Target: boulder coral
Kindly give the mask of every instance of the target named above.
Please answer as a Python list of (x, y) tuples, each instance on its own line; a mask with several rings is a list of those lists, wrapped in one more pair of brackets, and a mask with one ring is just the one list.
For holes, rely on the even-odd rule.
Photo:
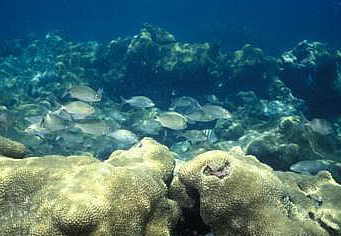
[[(178, 175), (171, 186), (172, 197), (178, 201), (182, 207), (192, 207), (194, 203), (188, 204), (190, 198), (197, 202), (196, 206), (200, 208), (200, 214), (204, 222), (211, 227), (215, 236), (233, 236), (290, 235), (292, 236), (299, 235), (321, 236), (326, 235), (341, 235), (340, 201), (336, 200), (341, 198), (341, 186), (336, 183), (328, 172), (322, 172), (315, 176), (306, 176), (284, 172), (275, 172), (268, 166), (260, 162), (253, 156), (246, 155), (238, 146), (226, 152), (216, 150), (204, 153), (180, 167)], [(181, 191), (174, 190), (179, 188)]]
[(25, 235), (45, 236), (86, 235), (105, 235), (134, 236), (147, 235), (160, 236), (171, 235), (172, 228), (179, 219), (180, 211), (176, 202), (167, 198), (167, 188), (165, 182), (169, 182), (174, 166), (174, 160), (167, 148), (150, 139), (145, 138), (138, 145), (126, 152), (115, 152), (107, 162), (101, 162), (90, 156), (57, 156), (31, 157), (20, 160), (4, 157), (0, 157), (0, 235), (12, 236)]
[(0, 155), (2, 155), (14, 158), (22, 158), (26, 156), (28, 152), (27, 148), (22, 144), (20, 143), (4, 137), (0, 136)]

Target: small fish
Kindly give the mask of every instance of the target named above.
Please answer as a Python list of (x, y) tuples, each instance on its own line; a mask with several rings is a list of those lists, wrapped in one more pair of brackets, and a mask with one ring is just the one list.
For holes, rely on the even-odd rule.
[(28, 126), (24, 131), (25, 132), (30, 135), (35, 135), (41, 138), (44, 138), (46, 134), (50, 134), (51, 132), (50, 130), (41, 126), (41, 122), (37, 123), (34, 123)]
[(185, 115), (191, 122), (209, 122), (215, 120), (213, 117), (206, 113), (205, 112), (204, 110), (200, 109), (197, 110), (189, 114)]
[(57, 131), (66, 129), (68, 126), (65, 120), (64, 120), (59, 116), (51, 112), (50, 112), (41, 118), (40, 128), (45, 128), (51, 131)]
[(322, 135), (328, 135), (332, 133), (333, 133), (333, 129), (331, 123), (324, 119), (313, 118), (315, 119), (308, 121), (304, 124), (309, 127), (315, 132)]
[(318, 160), (307, 160), (298, 162), (291, 166), (290, 165), (290, 170), (296, 172), (301, 173), (305, 173), (316, 174), (320, 171), (325, 170), (330, 172), (335, 179), (339, 182), (341, 181), (341, 163), (331, 160), (320, 159)]
[(177, 112), (165, 112), (161, 114), (156, 116), (155, 119), (157, 121), (161, 124), (161, 126), (174, 130), (182, 130), (186, 128), (187, 127), (187, 123), (188, 121), (186, 117)]
[(159, 122), (158, 122), (153, 119), (148, 119), (144, 120), (141, 120), (133, 125), (134, 129), (135, 129), (145, 134), (150, 135), (158, 135), (162, 127)]
[(182, 97), (178, 97), (173, 100), (172, 105), (168, 110), (178, 112), (184, 115), (186, 115), (192, 113), (197, 110), (201, 108), (201, 106), (197, 100), (191, 97), (183, 96)]
[(80, 101), (76, 101), (68, 103), (65, 105), (63, 105), (58, 109), (59, 113), (66, 112), (70, 114), (74, 119), (83, 119), (88, 116), (89, 116), (96, 112), (95, 111), (94, 107), (84, 102)]
[(231, 116), (230, 112), (226, 110), (226, 109), (221, 106), (215, 105), (213, 105), (207, 104), (203, 106), (202, 109), (205, 113), (207, 115), (213, 119), (230, 119), (231, 117)]
[(202, 130), (187, 130), (184, 132), (179, 134), (178, 136), (184, 137), (193, 143), (198, 142), (203, 142), (207, 141), (212, 144), (218, 140), (213, 129), (204, 129)]
[(150, 99), (148, 97), (142, 96), (134, 96), (128, 99), (124, 99), (122, 96), (121, 98), (123, 102), (123, 103), (127, 103), (131, 106), (137, 108), (147, 108), (155, 106), (154, 102)]
[(100, 88), (97, 92), (91, 88), (87, 86), (73, 86), (65, 91), (62, 97), (64, 97), (68, 95), (73, 98), (74, 98), (87, 102), (97, 102), (101, 101), (102, 97), (103, 90), (101, 89)]
[(108, 134), (107, 136), (111, 137), (118, 141), (120, 143), (126, 145), (131, 145), (138, 142), (138, 137), (132, 132), (128, 130), (124, 129), (118, 129), (113, 132)]
[(100, 136), (109, 134), (110, 130), (111, 130), (107, 123), (101, 120), (86, 120), (86, 121), (74, 123), (73, 128), (76, 128), (80, 130), (84, 133), (96, 136)]

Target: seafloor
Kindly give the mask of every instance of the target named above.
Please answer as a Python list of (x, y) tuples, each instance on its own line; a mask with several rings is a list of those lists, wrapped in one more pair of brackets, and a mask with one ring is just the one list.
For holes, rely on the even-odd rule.
[[(122, 236), (159, 235), (189, 236), (196, 235), (232, 236), (283, 235), (341, 235), (341, 115), (341, 51), (319, 42), (302, 41), (278, 57), (268, 56), (261, 49), (248, 45), (234, 52), (223, 52), (213, 43), (179, 43), (173, 35), (162, 29), (146, 24), (136, 36), (118, 38), (107, 43), (69, 41), (59, 32), (49, 32), (43, 40), (31, 36), (24, 39), (2, 41), (0, 48), (0, 235), (59, 235), (118, 235)], [(80, 94), (65, 95), (65, 90), (84, 85), (95, 90), (103, 89), (100, 100), (85, 97), (89, 112), (78, 106), (74, 114), (69, 114), (70, 103), (79, 105)], [(140, 101), (124, 100), (136, 96), (144, 96), (153, 102), (146, 106)]]

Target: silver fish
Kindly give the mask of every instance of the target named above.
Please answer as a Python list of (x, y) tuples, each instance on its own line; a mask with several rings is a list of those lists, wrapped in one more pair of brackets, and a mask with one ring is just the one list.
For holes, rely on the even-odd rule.
[(172, 105), (169, 109), (169, 110), (181, 113), (181, 114), (186, 115), (192, 113), (201, 108), (201, 106), (197, 100), (191, 97), (183, 96), (182, 97), (178, 97), (173, 100)]
[(63, 97), (67, 96), (68, 95), (73, 98), (74, 98), (87, 102), (97, 102), (101, 101), (102, 97), (103, 90), (101, 89), (100, 88), (97, 92), (91, 88), (87, 86), (81, 86), (74, 86), (68, 89), (64, 92)]
[(120, 143), (127, 145), (131, 145), (138, 142), (138, 137), (132, 132), (128, 130), (124, 129), (119, 129), (112, 132), (107, 135), (107, 136), (111, 137), (118, 141)]
[(141, 120), (138, 122), (133, 124), (134, 129), (135, 129), (145, 134), (150, 135), (158, 135), (162, 127), (159, 122), (156, 121), (152, 119), (147, 119), (145, 120)]
[(327, 120), (315, 118), (316, 119), (310, 120), (312, 121), (307, 121), (305, 125), (309, 127), (315, 132), (322, 135), (328, 135), (332, 133), (333, 133), (333, 129), (331, 124)]
[(216, 105), (213, 105), (207, 104), (203, 106), (202, 109), (205, 113), (207, 115), (211, 117), (213, 118), (211, 119), (230, 119), (231, 117), (231, 115), (229, 111), (228, 111), (224, 108), (220, 106)]
[(161, 114), (156, 116), (155, 119), (157, 121), (161, 124), (161, 126), (174, 130), (182, 130), (186, 128), (187, 126), (187, 118), (177, 112), (165, 112)]
[(212, 144), (218, 140), (215, 133), (213, 129), (204, 129), (202, 130), (186, 130), (185, 132), (178, 134), (179, 135), (177, 136), (184, 137), (193, 143), (198, 142), (203, 142), (207, 141)]
[(211, 116), (204, 111), (205, 110), (199, 109), (189, 114), (185, 115), (190, 121), (195, 122), (209, 122), (215, 120), (213, 116)]
[(41, 128), (45, 128), (51, 131), (57, 131), (66, 129), (68, 126), (66, 121), (64, 120), (59, 116), (51, 112), (50, 112), (46, 114), (46, 115), (42, 117), (41, 122), (40, 124)]
[(43, 137), (47, 134), (50, 134), (51, 132), (50, 130), (41, 126), (41, 122), (37, 123), (34, 123), (28, 126), (24, 131), (25, 132), (30, 135), (35, 135), (41, 138), (45, 138)]
[(73, 126), (74, 128), (78, 128), (79, 129), (84, 133), (96, 136), (100, 136), (109, 134), (110, 130), (111, 130), (107, 123), (101, 120), (85, 120), (87, 121), (79, 122), (75, 123)]
[(65, 111), (70, 114), (75, 119), (83, 119), (88, 116), (89, 116), (96, 112), (95, 111), (94, 107), (84, 102), (80, 101), (76, 101), (68, 103), (65, 105), (63, 105), (57, 110), (61, 112)]
[(150, 99), (148, 97), (142, 96), (134, 96), (128, 99), (124, 99), (122, 96), (121, 98), (123, 102), (124, 103), (128, 103), (130, 106), (138, 108), (146, 108), (155, 106), (154, 102)]

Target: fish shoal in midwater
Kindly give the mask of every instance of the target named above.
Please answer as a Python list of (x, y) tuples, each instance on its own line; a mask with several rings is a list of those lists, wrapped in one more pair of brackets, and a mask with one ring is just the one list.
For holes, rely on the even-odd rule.
[(87, 86), (83, 86), (81, 85), (79, 86), (74, 86), (66, 90), (62, 97), (64, 97), (68, 95), (73, 98), (74, 98), (87, 102), (97, 102), (101, 101), (102, 97), (103, 90), (101, 89), (100, 88), (97, 92), (93, 89)]
[(187, 128), (187, 118), (177, 112), (165, 112), (158, 115), (155, 118), (156, 122), (157, 120), (161, 125), (161, 126), (174, 130), (182, 130), (186, 128)]
[(131, 145), (138, 142), (138, 138), (137, 135), (130, 131), (125, 129), (119, 129), (112, 132), (107, 135), (107, 136), (111, 137), (118, 141), (119, 143), (127, 145)]
[(123, 103), (127, 103), (131, 106), (137, 108), (147, 108), (155, 106), (154, 102), (150, 99), (148, 97), (142, 96), (134, 96), (128, 99), (124, 99), (122, 96), (121, 98), (123, 102)]

